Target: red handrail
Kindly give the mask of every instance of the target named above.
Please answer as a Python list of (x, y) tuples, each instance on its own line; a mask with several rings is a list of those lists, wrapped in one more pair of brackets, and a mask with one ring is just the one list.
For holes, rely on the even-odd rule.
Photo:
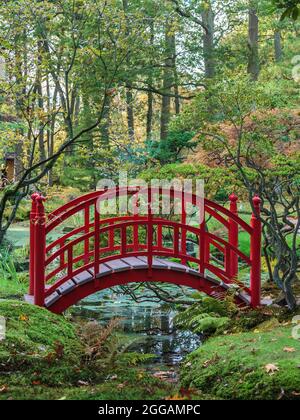
[[(128, 256), (146, 256), (148, 261), (148, 277), (151, 281), (153, 256), (178, 258), (184, 264), (191, 262), (198, 264), (200, 274), (205, 275), (206, 271), (212, 273), (225, 283), (238, 285), (251, 295), (251, 305), (255, 307), (260, 305), (261, 257), (261, 239), (260, 198), (254, 197), (253, 201), (254, 210), (250, 226), (238, 216), (236, 195), (231, 195), (229, 210), (209, 200), (204, 200), (204, 218), (199, 223), (199, 227), (188, 225), (185, 208), (186, 202), (196, 205), (199, 198), (194, 194), (173, 190), (169, 191), (160, 187), (155, 189), (119, 188), (111, 190), (94, 192), (78, 198), (51, 213), (47, 223), (43, 204), (44, 198), (38, 194), (32, 195), (32, 208), (30, 216), (30, 281), (29, 294), (34, 296), (34, 303), (40, 306), (44, 306), (44, 299), (66, 281), (72, 278), (83, 270), (93, 268), (96, 277), (101, 263)], [(128, 215), (103, 219), (99, 215), (99, 201), (125, 195), (134, 196), (133, 204), (138, 201), (141, 195), (146, 197), (148, 213), (140, 216), (135, 206), (132, 217)], [(154, 194), (165, 195), (174, 199), (180, 199), (183, 211), (179, 222), (153, 216), (152, 206)], [(52, 230), (70, 217), (84, 210), (84, 223), (46, 246), (46, 237)], [(207, 231), (205, 214), (212, 216), (228, 230), (228, 240)], [(250, 268), (250, 289), (238, 281), (238, 261), (240, 257)], [(238, 248), (238, 239), (239, 227), (249, 234), (251, 246), (250, 258)], [(187, 253), (186, 245), (188, 234), (195, 236), (199, 246), (199, 257), (193, 257)], [(212, 245), (224, 255), (224, 269), (212, 263), (211, 249)], [(173, 245), (169, 248), (163, 244), (163, 228), (171, 229), (173, 233)], [(139, 237), (139, 226), (144, 226), (147, 231), (146, 243), (141, 243)], [(58, 259), (60, 264), (46, 275), (46, 267)], [(75, 248), (79, 243), (83, 243), (83, 253), (75, 256)], [(103, 234), (107, 234), (108, 246), (101, 246), (100, 240)], [(115, 242), (116, 230), (120, 231), (120, 245)], [(132, 239), (128, 239), (129, 228), (133, 230)], [(45, 284), (50, 281), (55, 281), (47, 290)], [(74, 268), (74, 265), (80, 263), (82, 267)], [(155, 229), (157, 233), (155, 244), (154, 239)], [(56, 276), (61, 273), (62, 275), (57, 281)], [(92, 248), (90, 240), (94, 240)], [(93, 212), (94, 219), (90, 220)]]

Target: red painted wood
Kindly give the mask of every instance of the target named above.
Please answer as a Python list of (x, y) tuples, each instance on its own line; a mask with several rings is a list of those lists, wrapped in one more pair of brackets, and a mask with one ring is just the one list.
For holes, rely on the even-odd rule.
[(152, 276), (153, 252), (153, 219), (151, 203), (152, 202), (151, 191), (152, 190), (148, 189), (147, 199), (148, 203), (147, 205), (148, 209), (148, 213), (147, 234), (147, 240), (148, 256), (147, 254), (148, 260), (148, 276), (151, 280)]
[[(237, 279), (238, 275), (238, 255), (234, 252), (230, 251), (228, 255), (227, 260), (229, 274), (231, 278)], [(228, 240), (231, 245), (238, 249), (238, 225), (234, 220), (230, 218), (229, 221)], [(230, 210), (234, 215), (238, 215), (238, 210), (237, 205), (238, 197), (234, 194), (229, 195), (230, 205)]]
[[(76, 288), (72, 292), (60, 299), (50, 307), (52, 312), (59, 314), (86, 297), (96, 292), (121, 285), (125, 285), (130, 282), (135, 283), (147, 282), (149, 280), (148, 275), (148, 270), (139, 269), (141, 270), (132, 270), (129, 277), (127, 271), (116, 273), (103, 278), (97, 284), (96, 290), (92, 281), (86, 284)], [(167, 270), (161, 270), (153, 268), (151, 282), (160, 283), (169, 283), (189, 287), (216, 298), (218, 297), (222, 299), (226, 296), (226, 293), (222, 287), (210, 282), (206, 279), (201, 277), (197, 278), (191, 274)], [(246, 306), (245, 302), (238, 296), (235, 297), (236, 304), (242, 307)]]
[[(95, 210), (94, 223), (94, 269), (95, 279), (99, 273), (100, 255), (100, 216), (99, 211), (100, 213), (100, 207), (99, 209), (95, 203), (94, 212)], [(89, 262), (89, 257), (88, 260)]]
[[(185, 199), (185, 195), (183, 190), (182, 192), (182, 199), (181, 203), (182, 207), (181, 212), (181, 223), (184, 227), (187, 223), (186, 206)], [(181, 231), (181, 252), (184, 256), (186, 254), (187, 244), (187, 232), (185, 228), (182, 228)], [(182, 258), (181, 262), (183, 263), (181, 264), (186, 264), (186, 259), (184, 258)]]
[[(90, 207), (91, 206), (87, 205), (84, 210), (84, 229), (85, 233), (89, 233), (90, 217)], [(84, 252), (86, 256), (89, 254), (90, 241), (89, 238), (85, 240), (84, 247)], [(84, 262), (87, 263), (88, 261), (88, 260)]]
[[(100, 282), (109, 285), (111, 280), (103, 278), (96, 280), (100, 264), (129, 256), (146, 256), (148, 262), (147, 277), (146, 281), (160, 281), (154, 276), (153, 257), (176, 258), (185, 264), (192, 262), (197, 264), (204, 279), (207, 270), (227, 284), (235, 283), (248, 293), (249, 289), (237, 281), (238, 265), (238, 256), (251, 267), (251, 305), (257, 307), (260, 303), (260, 268), (261, 226), (259, 215), (259, 198), (254, 198), (254, 212), (250, 226), (237, 216), (237, 199), (233, 194), (230, 198), (230, 211), (215, 203), (205, 199), (204, 212), (222, 223), (228, 231), (228, 241), (206, 231), (205, 220), (197, 227), (188, 225), (184, 203), (197, 204), (197, 197), (193, 194), (188, 194), (175, 190), (167, 191), (160, 187), (156, 189), (122, 188), (92, 193), (81, 197), (53, 212), (47, 225), (43, 205), (43, 198), (38, 195), (33, 196), (32, 208), (30, 216), (31, 223), (30, 228), (30, 295), (34, 294), (36, 304), (44, 305), (44, 296), (48, 296), (66, 281), (88, 269), (94, 268), (93, 294), (98, 287)], [(102, 219), (96, 209), (100, 209), (99, 201), (112, 198), (116, 195), (123, 198), (127, 194), (132, 197), (133, 210), (131, 215)], [(180, 221), (178, 222), (154, 216), (152, 209), (152, 203), (166, 195), (173, 200), (181, 200), (183, 209)], [(46, 235), (61, 223), (80, 211), (84, 211), (84, 224), (54, 241), (46, 247)], [(245, 255), (238, 249), (238, 234), (239, 228), (247, 232), (251, 239), (251, 258)], [(188, 234), (192, 234), (199, 238), (200, 255), (194, 258), (187, 254), (186, 245)], [(211, 260), (210, 245), (214, 246), (224, 255), (225, 268), (218, 267)], [(173, 230), (173, 246), (165, 248), (162, 233), (164, 228)], [(140, 197), (146, 197), (148, 204), (148, 215), (140, 215), (136, 204)], [(173, 283), (185, 285), (186, 280), (183, 272), (175, 275), (172, 271)], [(147, 233), (146, 244), (139, 241), (139, 226), (145, 226)], [(45, 277), (45, 268), (58, 260), (59, 264)], [(114, 284), (123, 284), (119, 273), (112, 273)], [(108, 244), (101, 248), (100, 235), (108, 235)], [(60, 307), (65, 307), (71, 299), (65, 295), (60, 300)], [(81, 242), (83, 246), (83, 255), (75, 255), (74, 251)], [(75, 300), (81, 294), (79, 285), (71, 294)], [(134, 282), (136, 275), (131, 272), (127, 282)], [(120, 244), (115, 242), (115, 232), (120, 232)], [(225, 293), (223, 289), (212, 295), (221, 297)], [(91, 220), (91, 205), (95, 208), (94, 220)], [(45, 281), (54, 283), (45, 291)], [(183, 275), (181, 284), (174, 278)], [(198, 280), (194, 278), (192, 287), (200, 288), (195, 284)], [(154, 242), (154, 230), (158, 235)], [(132, 237), (128, 232), (133, 232)], [(54, 279), (59, 275), (59, 280)], [(79, 264), (80, 268), (74, 268)]]
[(32, 201), (32, 205), (30, 215), (30, 254), (29, 275), (30, 279), (29, 290), (29, 295), (34, 295), (34, 263), (35, 259), (34, 255), (35, 245), (35, 232), (37, 213), (37, 201), (36, 201), (39, 196), (39, 194), (35, 193), (31, 196)]
[(255, 308), (259, 306), (261, 302), (261, 236), (262, 226), (260, 218), (260, 211), (261, 199), (257, 196), (253, 198), (253, 207), (254, 209), (251, 220), (251, 225), (253, 229), (253, 234), (251, 237), (251, 249), (250, 253), (251, 263), (250, 283), (251, 299), (251, 306)]
[(36, 199), (36, 204), (37, 214), (35, 223), (34, 236), (34, 290), (34, 301), (35, 305), (40, 306), (44, 306), (45, 284), (45, 267), (46, 245), (46, 235), (45, 231), (46, 219), (43, 202), (46, 200), (43, 196), (39, 195)]

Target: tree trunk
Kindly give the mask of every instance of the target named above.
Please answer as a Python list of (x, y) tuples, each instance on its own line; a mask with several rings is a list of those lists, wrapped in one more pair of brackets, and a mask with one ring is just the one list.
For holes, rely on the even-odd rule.
[[(26, 93), (26, 87), (23, 82), (23, 67), (24, 63), (22, 57), (22, 44), (25, 51), (27, 47), (26, 44), (26, 35), (24, 40), (21, 35), (16, 35), (15, 42), (15, 71), (16, 97), (16, 101), (15, 105), (17, 118), (18, 120), (22, 118), (22, 111), (24, 108), (24, 100)], [(21, 176), (24, 169), (23, 160), (24, 154), (22, 137), (24, 136), (23, 128), (17, 129), (17, 134), (22, 140), (18, 140), (15, 146), (15, 181), (19, 180)]]
[(210, 3), (206, 3), (207, 7), (202, 13), (202, 21), (205, 28), (203, 38), (203, 53), (204, 59), (205, 77), (209, 79), (214, 77), (216, 72), (215, 67), (216, 65), (214, 55), (214, 39), (215, 23), (214, 21), (215, 17)]
[[(152, 138), (153, 113), (153, 93), (151, 90), (152, 84), (153, 82), (152, 71), (150, 68), (150, 73), (148, 79), (148, 84), (149, 90), (147, 98), (147, 112), (146, 133), (146, 139), (149, 140)], [(154, 44), (154, 29), (153, 20), (151, 20), (150, 25), (150, 44), (152, 48)]]
[(110, 139), (109, 131), (110, 125), (110, 97), (106, 95), (106, 100), (105, 100), (103, 116), (102, 122), (100, 125), (101, 142), (104, 146), (109, 147)]
[(175, 112), (177, 116), (180, 112), (180, 108), (179, 89), (179, 82), (177, 69), (176, 56), (176, 38), (174, 35), (174, 41), (172, 44), (173, 50), (172, 54), (173, 58), (173, 70), (174, 84), (175, 104)]
[(131, 142), (134, 142), (135, 138), (134, 118), (133, 98), (132, 90), (131, 88), (127, 88), (126, 91), (126, 98), (127, 114), (128, 134), (129, 138)]
[(250, 5), (249, 14), (248, 40), (248, 47), (249, 51), (248, 62), (248, 71), (253, 81), (257, 81), (259, 76), (260, 69), (259, 60), (259, 50), (258, 46), (259, 36), (259, 21), (257, 13), (257, 9), (254, 5)]
[(147, 140), (150, 140), (152, 137), (152, 129), (153, 111), (153, 94), (150, 90), (148, 93), (147, 108), (147, 119), (146, 136)]
[(281, 35), (281, 31), (277, 29), (274, 33), (274, 46), (275, 60), (277, 63), (281, 61), (282, 59), (283, 52), (282, 50)]
[(161, 134), (160, 136), (161, 140), (165, 140), (168, 135), (168, 128), (170, 120), (171, 114), (171, 96), (170, 96), (173, 84), (174, 78), (173, 66), (174, 58), (173, 56), (174, 52), (175, 39), (175, 35), (172, 31), (172, 28), (170, 24), (166, 24), (165, 33), (165, 51), (166, 57), (164, 65), (163, 82), (163, 89), (162, 89), (164, 93), (162, 97), (161, 116)]
[[(56, 118), (55, 112), (57, 103), (57, 88), (54, 89), (52, 104), (51, 105), (50, 96), (50, 92), (49, 77), (47, 77), (47, 94), (48, 100), (47, 104), (48, 110), (48, 117), (50, 122), (48, 126), (47, 133), (47, 149), (48, 157), (49, 157), (53, 156), (54, 150), (54, 138)], [(48, 173), (48, 182), (50, 187), (53, 186), (53, 171), (51, 168)]]
[[(38, 63), (37, 67), (36, 84), (36, 89), (38, 97), (37, 101), (38, 103), (38, 108), (40, 115), (44, 112), (44, 103), (41, 77), (42, 53), (42, 45), (41, 41), (38, 41)], [(39, 128), (39, 134), (38, 138), (39, 144), (39, 151), (40, 161), (44, 161), (46, 158), (46, 153), (44, 141), (44, 123), (41, 119), (40, 121)]]
[[(134, 115), (133, 98), (133, 97), (130, 80), (126, 81), (127, 86), (126, 93), (126, 100), (127, 114), (128, 136), (131, 142), (135, 140)], [(129, 36), (130, 34), (130, 26), (128, 22), (127, 21), (127, 16), (126, 16), (128, 9), (128, 1), (126, 0), (122, 0), (124, 13), (125, 14), (126, 22), (126, 35)], [(130, 62), (127, 58), (128, 70), (130, 66)]]

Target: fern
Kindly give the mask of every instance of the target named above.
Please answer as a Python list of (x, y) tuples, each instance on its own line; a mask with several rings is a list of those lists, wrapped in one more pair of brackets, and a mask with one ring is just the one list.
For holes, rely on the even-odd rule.
[(134, 352), (129, 352), (131, 353), (125, 353), (119, 357), (118, 363), (130, 366), (136, 366), (136, 365), (145, 363), (152, 359), (156, 357), (154, 354), (146, 354)]
[(187, 329), (195, 333), (213, 333), (220, 328), (226, 327), (230, 320), (229, 316), (230, 312), (229, 307), (232, 311), (231, 303), (224, 302), (220, 302), (210, 298), (205, 298), (201, 301), (193, 305), (175, 316), (175, 323), (178, 328)]

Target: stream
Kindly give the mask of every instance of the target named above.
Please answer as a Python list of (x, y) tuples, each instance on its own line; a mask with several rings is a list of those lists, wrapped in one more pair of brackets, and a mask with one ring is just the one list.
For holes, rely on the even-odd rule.
[(156, 356), (146, 365), (151, 369), (159, 368), (174, 371), (187, 354), (191, 352), (201, 345), (201, 337), (188, 331), (177, 330), (173, 322), (176, 311), (170, 309), (169, 307), (162, 303), (147, 302), (137, 303), (130, 297), (110, 289), (95, 294), (88, 297), (75, 306), (72, 312), (75, 318), (87, 320), (95, 320), (105, 326), (111, 319), (120, 318), (119, 330), (133, 341), (129, 346), (127, 351), (131, 352), (150, 353)]

